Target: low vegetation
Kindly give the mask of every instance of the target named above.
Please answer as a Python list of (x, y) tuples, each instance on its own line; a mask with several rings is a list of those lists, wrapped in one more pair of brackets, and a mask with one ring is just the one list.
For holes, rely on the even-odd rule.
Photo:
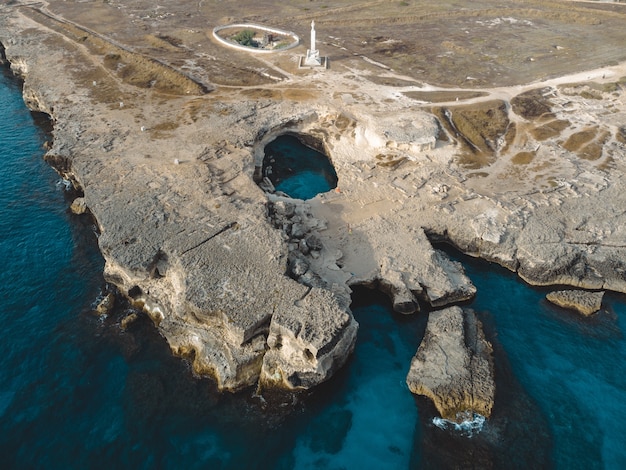
[(534, 159), (536, 154), (535, 152), (534, 152), (525, 151), (517, 153), (513, 158), (512, 156), (511, 162), (517, 165), (525, 165), (530, 163)]
[(396, 168), (408, 160), (407, 157), (391, 154), (379, 154), (375, 157), (376, 159), (376, 165), (380, 167), (385, 169), (392, 170)]
[(76, 43), (81, 44), (96, 56), (102, 57), (104, 67), (127, 84), (142, 88), (151, 88), (164, 93), (175, 95), (202, 95), (208, 91), (204, 86), (169, 66), (152, 58), (129, 50), (116, 45), (74, 24), (67, 22), (62, 22), (37, 9), (24, 10), (30, 18), (61, 34)]
[(233, 36), (232, 40), (238, 43), (243, 46), (252, 47), (258, 47), (258, 43), (254, 40), (255, 34), (253, 30), (248, 29), (244, 29)]
[(478, 169), (493, 162), (501, 144), (505, 141), (505, 136), (515, 136), (514, 130), (509, 133), (510, 122), (508, 116), (506, 105), (503, 101), (496, 100), (466, 106), (433, 108), (433, 113), (438, 117), (443, 128), (456, 140), (462, 150), (459, 163), (467, 168)]
[(597, 127), (593, 127), (584, 129), (569, 136), (569, 137), (566, 141), (562, 143), (562, 147), (571, 152), (577, 152), (581, 147), (589, 142), (595, 138), (597, 134), (598, 129)]
[(434, 91), (430, 92), (428, 91), (424, 92), (420, 91), (411, 91), (402, 93), (408, 97), (419, 101), (423, 101), (431, 103), (450, 102), (458, 100), (465, 100), (480, 97), (487, 96), (487, 93), (479, 91)]
[(570, 126), (570, 122), (566, 120), (554, 119), (542, 125), (540, 125), (530, 130), (530, 133), (536, 141), (544, 141), (550, 138), (555, 137), (561, 134), (561, 132)]
[(513, 112), (526, 119), (531, 120), (550, 114), (551, 110), (552, 104), (546, 95), (550, 90), (549, 88), (542, 88), (538, 89), (534, 89), (516, 96), (511, 100), (511, 104)]

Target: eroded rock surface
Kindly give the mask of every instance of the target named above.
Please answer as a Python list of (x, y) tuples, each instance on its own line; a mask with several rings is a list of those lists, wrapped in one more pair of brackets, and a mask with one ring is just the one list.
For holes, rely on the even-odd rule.
[(589, 316), (597, 312), (601, 309), (604, 292), (590, 292), (579, 290), (562, 290), (550, 292), (546, 296), (547, 300), (554, 304), (564, 308), (575, 310), (585, 316)]
[(488, 418), (492, 411), (495, 395), (494, 369), (491, 344), (485, 339), (481, 324), (472, 310), (465, 310), (458, 307), (451, 307), (430, 313), (425, 335), (412, 362), (406, 381), (411, 392), (430, 398), (443, 418), (451, 420), (462, 420), (469, 413), (477, 413)]
[(307, 389), (327, 379), (340, 367), (344, 364), (354, 348), (358, 326), (352, 315), (332, 302), (332, 294), (325, 289), (312, 288), (308, 294), (291, 309), (274, 315), (271, 322), (267, 342), (269, 349), (264, 358), (260, 384), (262, 388), (280, 387), (290, 389)]

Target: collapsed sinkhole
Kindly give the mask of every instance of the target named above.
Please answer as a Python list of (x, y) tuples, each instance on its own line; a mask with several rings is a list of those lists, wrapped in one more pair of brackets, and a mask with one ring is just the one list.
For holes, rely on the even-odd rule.
[[(329, 158), (324, 154), (314, 148), (311, 136), (298, 135), (286, 133), (278, 136), (264, 147), (264, 155), (262, 167), (255, 170), (255, 175), (261, 187), (266, 190), (281, 192), (293, 198), (305, 200), (313, 198), (318, 194), (329, 191), (337, 187), (337, 174)], [(266, 184), (269, 180), (271, 185)]]

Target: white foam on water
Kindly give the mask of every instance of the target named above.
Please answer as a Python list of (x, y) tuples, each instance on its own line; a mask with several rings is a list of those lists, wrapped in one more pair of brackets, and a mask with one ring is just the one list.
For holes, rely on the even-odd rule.
[(477, 413), (473, 413), (473, 418), (470, 420), (463, 420), (460, 424), (443, 418), (435, 417), (432, 421), (434, 425), (443, 430), (451, 430), (469, 438), (481, 432), (486, 421), (485, 417)]
[(72, 189), (72, 182), (66, 179), (59, 179), (56, 184), (57, 188), (61, 188), (66, 191), (68, 191)]

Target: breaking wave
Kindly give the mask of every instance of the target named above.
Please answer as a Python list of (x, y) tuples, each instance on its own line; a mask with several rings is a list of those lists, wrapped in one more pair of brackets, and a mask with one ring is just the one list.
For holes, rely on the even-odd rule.
[(440, 417), (435, 417), (432, 421), (434, 425), (443, 430), (451, 430), (458, 433), (463, 436), (470, 437), (481, 432), (486, 421), (485, 417), (477, 413), (472, 413), (472, 420), (463, 420), (460, 424)]
[(66, 191), (70, 191), (73, 187), (72, 183), (69, 180), (62, 178), (56, 182), (56, 186), (57, 188), (61, 188)]

